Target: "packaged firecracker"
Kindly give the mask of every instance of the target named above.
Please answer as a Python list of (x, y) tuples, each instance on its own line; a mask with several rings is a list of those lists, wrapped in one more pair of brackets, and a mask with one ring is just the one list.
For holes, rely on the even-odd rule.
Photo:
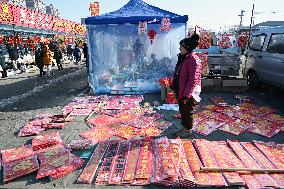
[(152, 174), (153, 156), (153, 151), (152, 147), (153, 143), (151, 139), (150, 141), (149, 139), (147, 140), (143, 140), (141, 144), (141, 148), (139, 157), (137, 163), (135, 178), (135, 183), (134, 181), (133, 185), (149, 185), (150, 183), (150, 179)]
[(83, 160), (78, 157), (74, 155), (69, 152), (66, 152), (66, 153), (58, 155), (56, 155), (50, 159), (49, 159), (46, 161), (41, 163), (40, 168), (37, 175), (37, 179), (38, 179), (49, 176), (51, 179), (58, 179), (65, 176), (74, 171), (82, 166), (83, 162)]
[(127, 141), (122, 141), (120, 144), (119, 148), (115, 157), (113, 169), (112, 168), (109, 180), (109, 184), (112, 185), (121, 185), (125, 169), (126, 160), (127, 156), (127, 153), (129, 149), (129, 142)]
[(59, 132), (50, 132), (43, 135), (40, 135), (33, 139), (32, 142), (32, 146), (34, 150), (36, 150), (45, 149), (45, 148), (59, 144), (63, 144), (63, 142), (60, 136)]
[(121, 137), (122, 138), (128, 140), (138, 135), (139, 134), (138, 129), (130, 126), (124, 125), (126, 126), (121, 126), (118, 128), (117, 128), (114, 130), (115, 136)]
[(110, 142), (107, 149), (103, 159), (102, 162), (101, 166), (98, 171), (97, 177), (95, 182), (96, 182), (97, 185), (105, 185), (109, 184), (109, 181), (112, 169), (114, 168), (115, 160), (115, 158), (119, 149), (120, 143), (119, 141), (110, 141)]
[(155, 127), (150, 126), (146, 128), (141, 128), (139, 132), (139, 136), (140, 135), (146, 138), (150, 138), (160, 136), (162, 132), (161, 130)]
[(37, 135), (41, 133), (41, 132), (45, 130), (45, 129), (38, 125), (34, 125), (29, 123), (27, 124), (22, 128), (20, 130), (18, 134), (19, 137), (23, 137), (28, 136)]
[(134, 103), (138, 104), (142, 103), (142, 102), (144, 99), (143, 95), (123, 95), (121, 100), (123, 101), (121, 102), (128, 103)]
[(4, 178), (4, 183), (6, 183), (17, 178), (28, 174), (37, 170), (39, 167), (37, 160), (37, 157), (31, 147), (32, 146), (21, 146), (23, 147), (12, 148), (14, 149), (1, 150), (2, 158), (3, 174)]
[(79, 183), (87, 184), (91, 184), (97, 171), (102, 160), (109, 144), (109, 141), (105, 141), (100, 143), (99, 143), (92, 155), (89, 161), (78, 178), (77, 181)]
[(66, 147), (71, 149), (74, 150), (85, 150), (90, 149), (95, 146), (96, 142), (95, 144), (92, 140), (84, 139), (80, 139), (82, 140), (74, 140), (70, 142), (70, 143), (66, 145)]
[(136, 167), (140, 152), (141, 148), (141, 145), (142, 141), (140, 140), (131, 140), (130, 143), (129, 150), (127, 154), (126, 162), (125, 166), (124, 173), (122, 181), (123, 184), (130, 184), (134, 183), (135, 179), (135, 177)]
[(39, 158), (40, 162), (45, 162), (52, 158), (56, 156), (60, 156), (62, 154), (66, 154), (64, 153), (70, 152), (70, 150), (66, 148), (63, 144), (57, 144), (59, 145), (55, 145), (44, 149), (42, 149), (38, 151), (37, 152), (38, 160)]
[(87, 131), (85, 132), (80, 133), (80, 136), (84, 138), (92, 141), (96, 143), (99, 142), (107, 140), (112, 136), (114, 135), (112, 130), (111, 130), (106, 127), (98, 127), (100, 128), (95, 128)]

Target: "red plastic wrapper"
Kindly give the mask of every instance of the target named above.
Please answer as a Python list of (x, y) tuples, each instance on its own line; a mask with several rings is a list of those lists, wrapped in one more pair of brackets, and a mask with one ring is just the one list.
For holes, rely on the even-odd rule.
[(72, 107), (74, 106), (66, 105), (63, 109), (62, 111), (64, 116), (66, 117), (67, 116), (72, 112), (74, 108)]
[(177, 104), (178, 102), (176, 98), (175, 97), (174, 93), (172, 92), (168, 92), (167, 95), (167, 103), (170, 104)]
[(107, 140), (112, 136), (113, 136), (113, 132), (109, 129), (104, 127), (100, 128), (95, 128), (81, 133), (80, 136), (86, 139), (88, 139), (94, 142), (99, 142)]
[(276, 114), (269, 114), (271, 115), (267, 115), (265, 118), (265, 119), (275, 123), (277, 123), (283, 126), (284, 128), (284, 116), (283, 116)]
[(25, 145), (27, 146), (23, 146), (10, 149), (2, 150), (1, 151), (2, 157), (2, 161), (3, 165), (5, 163), (11, 162), (17, 160), (22, 160), (35, 155), (35, 153), (30, 145)]
[[(216, 160), (218, 167), (228, 168), (233, 167), (228, 159), (228, 157), (226, 157), (218, 144), (219, 143), (214, 141), (212, 142), (207, 142), (208, 148)], [(237, 172), (223, 172), (223, 174), (229, 186), (243, 186), (246, 184)]]
[(69, 152), (66, 152), (66, 153), (58, 155), (57, 155), (46, 161), (41, 163), (40, 168), (37, 175), (37, 179), (38, 179), (49, 176), (52, 179), (58, 179), (69, 174), (70, 173), (81, 167), (83, 163), (83, 160), (78, 157), (74, 155)]
[(139, 157), (137, 163), (135, 179), (134, 185), (146, 185), (150, 184), (150, 178), (152, 174), (153, 157), (152, 144), (152, 140), (143, 140), (141, 145), (141, 149)]
[(122, 142), (121, 142), (117, 153), (115, 157), (114, 165), (112, 170), (111, 171), (109, 182), (110, 185), (118, 185), (122, 184), (122, 180), (123, 178), (125, 165), (126, 163), (127, 153), (129, 149), (129, 143), (128, 141), (124, 141)]
[(130, 145), (129, 150), (127, 154), (127, 158), (125, 166), (124, 173), (122, 181), (125, 184), (132, 184), (135, 180), (135, 175), (136, 167), (139, 156), (139, 155), (141, 148), (141, 140), (132, 140), (131, 142), (130, 140)]
[(106, 115), (95, 115), (95, 117), (91, 119), (88, 119), (88, 123), (89, 123), (95, 126), (106, 126), (112, 124), (121, 122), (120, 121), (120, 120), (114, 117)]
[(86, 139), (82, 139), (78, 140), (74, 140), (70, 142), (70, 143), (66, 145), (66, 147), (74, 150), (86, 150), (91, 148), (95, 146), (96, 142), (95, 144), (93, 141)]
[(50, 132), (44, 135), (40, 135), (33, 139), (32, 142), (32, 146), (34, 150), (38, 150), (47, 148), (51, 146), (57, 145), (58, 144), (62, 144), (64, 143), (61, 138), (59, 132)]
[(111, 171), (113, 170), (115, 162), (115, 158), (117, 154), (119, 149), (120, 143), (119, 141), (110, 141), (110, 142), (106, 151), (106, 152), (102, 161), (101, 167), (99, 168), (96, 180), (96, 184), (99, 185), (105, 185), (109, 184), (110, 174), (111, 176)]
[[(242, 142), (241, 144), (246, 150), (262, 168), (267, 169), (277, 169), (277, 167), (271, 163), (259, 149), (252, 144), (248, 142)], [(283, 188), (284, 186), (284, 174), (279, 174), (274, 173), (268, 175), (273, 178), (275, 182), (279, 185), (280, 188)]]
[(211, 37), (210, 33), (205, 30), (204, 30), (201, 28), (199, 28), (199, 33), (200, 37), (199, 44), (198, 48), (201, 49), (209, 49), (211, 46)]
[(65, 123), (49, 123), (51, 124), (44, 125), (43, 128), (46, 129), (63, 129), (65, 127)]
[(159, 81), (160, 84), (166, 86), (167, 87), (171, 86), (172, 82), (173, 82), (173, 78), (171, 77), (162, 77), (164, 78), (160, 78)]
[(92, 155), (89, 161), (84, 169), (80, 175), (77, 180), (78, 183), (89, 184), (91, 184), (97, 171), (99, 167), (99, 165), (103, 158), (107, 148), (109, 144), (109, 141), (105, 141), (107, 142), (103, 142), (99, 143)]
[(221, 122), (215, 119), (211, 118), (207, 118), (207, 119), (201, 121), (196, 125), (194, 125), (193, 130), (195, 132), (203, 135), (206, 136), (217, 130), (217, 129), (225, 124), (224, 122)]
[(41, 133), (41, 132), (45, 130), (45, 129), (38, 125), (34, 125), (29, 123), (27, 124), (19, 131), (18, 136), (20, 137), (24, 137), (28, 136), (37, 135)]
[(202, 165), (202, 164), (197, 153), (198, 152), (196, 152), (191, 140), (183, 140), (181, 141), (183, 149), (183, 150), (194, 176), (197, 182), (197, 186), (202, 187), (208, 187), (212, 186), (212, 183), (208, 173), (204, 172), (199, 172), (200, 168)]
[(249, 128), (249, 132), (253, 133), (270, 138), (274, 136), (275, 135), (280, 132), (282, 125), (280, 124), (265, 120), (259, 120), (250, 130)]
[(4, 183), (8, 183), (10, 181), (22, 176), (26, 175), (35, 171), (39, 169), (39, 165), (37, 160), (37, 156), (33, 155), (35, 156), (31, 156), (4, 163), (3, 164)]
[(205, 75), (208, 74), (208, 52), (197, 52), (193, 53), (197, 56), (198, 56), (200, 62), (202, 66), (201, 69), (201, 74)]
[[(228, 141), (229, 146), (231, 147), (241, 160), (245, 165), (248, 169), (249, 168), (261, 169), (261, 167), (252, 157), (249, 153), (245, 151), (245, 150), (241, 145), (241, 144), (236, 141)], [(266, 187), (278, 187), (278, 184), (267, 174), (253, 174), (253, 175), (258, 181), (261, 186), (265, 188)]]
[(138, 135), (139, 134), (138, 129), (135, 128), (130, 126), (122, 126), (114, 130), (115, 136), (121, 137), (121, 138), (129, 140), (130, 139)]
[(249, 39), (249, 33), (245, 32), (240, 33), (237, 37), (237, 46), (243, 49), (245, 49), (248, 43)]
[(66, 152), (70, 152), (70, 150), (66, 148), (66, 147), (62, 145), (64, 144), (60, 144), (53, 146), (37, 151), (37, 155), (39, 160), (41, 161), (39, 162), (45, 162), (54, 157), (55, 156), (60, 156), (61, 154), (65, 154)]
[(232, 44), (230, 40), (230, 36), (231, 36), (233, 35), (223, 34), (222, 33), (221, 40), (219, 43), (219, 45), (222, 49), (226, 49), (232, 47)]
[[(210, 148), (208, 145), (209, 142), (205, 140), (201, 139), (197, 139), (193, 141), (200, 155), (201, 160), (206, 167), (218, 167), (217, 161), (214, 156), (213, 157), (209, 149)], [(227, 184), (222, 174), (222, 173), (213, 172), (209, 172), (208, 174), (211, 179), (212, 185), (218, 187), (222, 187), (227, 186)]]
[(86, 116), (91, 114), (93, 110), (87, 109), (74, 109), (71, 113), (70, 115), (78, 116), (79, 115), (86, 115)]

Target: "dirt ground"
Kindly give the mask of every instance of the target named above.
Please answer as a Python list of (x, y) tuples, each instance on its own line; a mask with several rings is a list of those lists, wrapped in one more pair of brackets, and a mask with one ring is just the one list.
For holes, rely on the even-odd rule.
[[(72, 100), (75, 96), (86, 96), (90, 95), (87, 79), (86, 68), (83, 66), (78, 67), (71, 67), (64, 70), (64, 72), (55, 72), (53, 80), (49, 78), (38, 78), (35, 73), (32, 75), (28, 75), (24, 78), (20, 79), (10, 79), (4, 84), (0, 83), (0, 149), (7, 149), (27, 144), (31, 144), (31, 140), (35, 137), (26, 137), (22, 138), (17, 136), (18, 131), (31, 119), (37, 114), (48, 113), (56, 114), (61, 113), (61, 109)], [(254, 97), (257, 102), (257, 104), (271, 106), (279, 110), (279, 114), (284, 115), (284, 105), (283, 90), (264, 87), (257, 91), (235, 92), (225, 92), (210, 90), (202, 92), (200, 107), (209, 104), (209, 98), (216, 96), (222, 97), (228, 102), (233, 104), (238, 103), (234, 97), (238, 94), (241, 95), (248, 95)], [(10, 183), (3, 185), (2, 180), (3, 180), (2, 169), (0, 177), (0, 188), (93, 188), (95, 185), (83, 185), (73, 184), (82, 170), (81, 169), (59, 180), (51, 181), (48, 178), (36, 180), (36, 173), (31, 174), (15, 180)], [(264, 137), (246, 132), (238, 136), (236, 136), (220, 131), (216, 131), (206, 137), (196, 134), (192, 138), (203, 138), (209, 140), (229, 140), (250, 141), (254, 140), (269, 141), (273, 141), (279, 143), (284, 143), (284, 132), (280, 133), (269, 139)], [(88, 125), (84, 122), (85, 117), (82, 116), (69, 123), (60, 132), (63, 139), (67, 144), (74, 139), (78, 139), (80, 132), (85, 131), (89, 129)], [(165, 119), (175, 122), (172, 127), (165, 131), (164, 135), (170, 138), (175, 138), (175, 132), (181, 128), (179, 121), (171, 117), (177, 112), (167, 111), (158, 111), (165, 115)], [(159, 101), (161, 103), (159, 93), (145, 95), (145, 102)], [(156, 186), (148, 186), (146, 187), (126, 187), (129, 188), (164, 188)], [(126, 188), (125, 186), (121, 187), (117, 186), (109, 186), (107, 187), (95, 187), (98, 188)], [(77, 155), (82, 155), (82, 152), (76, 152)], [(14, 99), (6, 100), (14, 96)]]

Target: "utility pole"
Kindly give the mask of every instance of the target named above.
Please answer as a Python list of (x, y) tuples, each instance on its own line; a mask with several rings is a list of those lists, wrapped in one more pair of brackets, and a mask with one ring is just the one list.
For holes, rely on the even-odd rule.
[(242, 26), (243, 18), (244, 14), (242, 14), (246, 11), (242, 10), (241, 9), (241, 14), (237, 16), (239, 16), (241, 20), (240, 19), (240, 24), (239, 28), (243, 27)]

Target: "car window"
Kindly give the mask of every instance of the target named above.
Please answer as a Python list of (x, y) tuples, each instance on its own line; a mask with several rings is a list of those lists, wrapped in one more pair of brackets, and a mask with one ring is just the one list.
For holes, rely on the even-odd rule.
[(267, 52), (272, 53), (284, 54), (284, 33), (280, 33), (282, 34), (273, 34), (270, 39), (269, 46), (268, 44)]
[(262, 35), (252, 36), (251, 38), (249, 48), (252, 50), (260, 51), (262, 50), (266, 35), (264, 34), (260, 34)]

